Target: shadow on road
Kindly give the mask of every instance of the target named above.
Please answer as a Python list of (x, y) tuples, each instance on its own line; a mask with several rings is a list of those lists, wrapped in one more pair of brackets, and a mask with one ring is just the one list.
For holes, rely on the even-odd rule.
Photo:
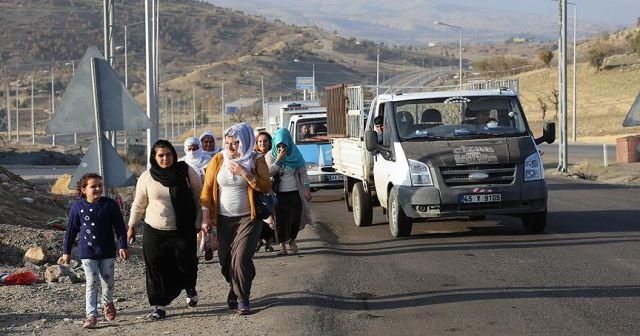
[(531, 299), (550, 298), (554, 299), (563, 298), (589, 299), (596, 298), (627, 298), (640, 297), (640, 286), (635, 285), (627, 286), (595, 286), (519, 287), (499, 287), (477, 288), (451, 289), (419, 292), (380, 296), (369, 293), (354, 293), (350, 296), (329, 295), (317, 292), (287, 292), (270, 294), (254, 300), (255, 306), (306, 306), (347, 310), (355, 310), (359, 311), (366, 310), (372, 311), (418, 307), (462, 302), (496, 300)]

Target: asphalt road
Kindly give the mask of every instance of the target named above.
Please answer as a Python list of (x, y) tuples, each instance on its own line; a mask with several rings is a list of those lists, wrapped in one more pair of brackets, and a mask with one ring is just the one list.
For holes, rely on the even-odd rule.
[(315, 193), (313, 208), (320, 242), (310, 241), (302, 242), (304, 256), (323, 256), (321, 277), (309, 281), (303, 295), (322, 317), (315, 330), (324, 334), (349, 335), (633, 335), (640, 331), (640, 222), (638, 218), (640, 188), (608, 185), (552, 177), (548, 180), (550, 187), (549, 222), (545, 234), (531, 235), (525, 233), (518, 219), (503, 216), (489, 217), (483, 221), (456, 220), (436, 221), (414, 224), (412, 236), (405, 239), (392, 239), (386, 220), (379, 207), (374, 212), (374, 226), (356, 228), (337, 191)]

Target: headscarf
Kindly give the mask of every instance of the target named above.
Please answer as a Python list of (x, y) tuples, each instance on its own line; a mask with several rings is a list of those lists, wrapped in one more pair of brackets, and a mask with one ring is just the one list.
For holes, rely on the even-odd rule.
[(244, 122), (243, 123), (235, 124), (224, 132), (225, 137), (230, 136), (240, 142), (237, 150), (240, 154), (240, 157), (236, 159), (231, 159), (226, 149), (223, 152), (225, 159), (232, 160), (243, 166), (246, 170), (252, 171), (254, 167), (254, 155), (253, 148), (255, 141), (254, 133), (252, 128), (248, 123)]
[(274, 162), (276, 161), (277, 157), (277, 145), (281, 143), (287, 146), (287, 153), (283, 161), (281, 161), (284, 166), (292, 168), (297, 168), (304, 167), (306, 164), (304, 159), (302, 155), (297, 147), (294, 143), (290, 133), (288, 129), (284, 128), (278, 128), (273, 137), (272, 148), (270, 154)]
[[(177, 153), (174, 147), (169, 141), (160, 139), (156, 142), (152, 149), (149, 160), (151, 165), (150, 172), (151, 177), (156, 181), (169, 188), (169, 192), (173, 209), (175, 213), (177, 231), (187, 234), (194, 234), (195, 229), (196, 209), (195, 204), (188, 180), (189, 177), (188, 172), (189, 167), (186, 162), (177, 161)], [(170, 167), (164, 168), (160, 167), (155, 158), (158, 147), (164, 147), (169, 148), (173, 155), (175, 161)]]
[[(185, 156), (180, 159), (185, 162), (200, 174), (206, 168), (208, 164), (211, 159), (211, 156), (205, 153), (202, 148), (200, 141), (194, 137), (188, 137), (184, 142), (184, 148)], [(194, 151), (187, 150), (190, 145), (197, 145), (198, 149)]]
[[(207, 136), (211, 136), (214, 140), (216, 139), (214, 133), (210, 131), (205, 131), (197, 138), (201, 141), (199, 142), (202, 142), (203, 137)], [(222, 149), (216, 144), (213, 151), (205, 151), (203, 148), (203, 153), (209, 154), (211, 157), (215, 154), (219, 152)]]

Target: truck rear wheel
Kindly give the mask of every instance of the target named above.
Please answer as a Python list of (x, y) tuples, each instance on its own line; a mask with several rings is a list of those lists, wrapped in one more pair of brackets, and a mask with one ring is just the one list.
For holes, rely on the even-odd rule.
[(352, 194), (352, 200), (354, 220), (357, 227), (361, 227), (370, 226), (372, 223), (372, 219), (373, 211), (371, 201), (370, 193), (365, 191), (362, 182), (357, 182), (353, 185)]
[(523, 225), (525, 229), (528, 233), (542, 233), (546, 227), (547, 217), (547, 212), (546, 210), (542, 212), (532, 213), (526, 214), (521, 217)]
[(407, 217), (399, 203), (396, 190), (392, 189), (388, 198), (388, 208), (387, 206), (390, 231), (393, 237), (401, 237), (410, 236), (412, 229), (412, 220), (408, 217)]
[(352, 200), (351, 196), (352, 197), (351, 193), (349, 189), (349, 183), (347, 178), (345, 178), (343, 184), (344, 182), (343, 191), (343, 195), (345, 202), (346, 207), (348, 212), (352, 212), (353, 210)]

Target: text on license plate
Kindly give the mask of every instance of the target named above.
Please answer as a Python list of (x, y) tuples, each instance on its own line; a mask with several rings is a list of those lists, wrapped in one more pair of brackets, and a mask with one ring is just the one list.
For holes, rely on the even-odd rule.
[(461, 198), (461, 203), (475, 203), (496, 202), (500, 202), (501, 200), (501, 194), (477, 194), (475, 195), (462, 195)]
[(334, 174), (336, 175), (330, 175), (328, 176), (328, 180), (331, 181), (343, 180), (343, 176), (339, 174)]

